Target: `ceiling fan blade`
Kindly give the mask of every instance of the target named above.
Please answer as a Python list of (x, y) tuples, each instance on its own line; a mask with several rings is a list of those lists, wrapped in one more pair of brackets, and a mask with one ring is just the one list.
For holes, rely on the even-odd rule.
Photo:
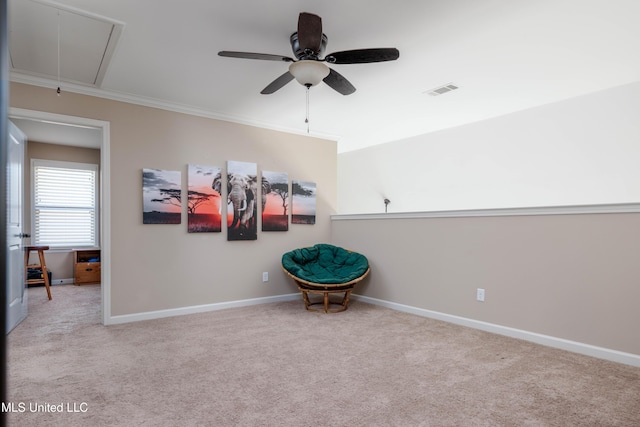
[(298, 27), (298, 37), (300, 48), (302, 51), (309, 50), (319, 55), (322, 39), (322, 19), (317, 15), (304, 12), (299, 14)]
[(356, 88), (343, 76), (331, 68), (328, 76), (323, 79), (324, 82), (332, 88), (343, 95), (349, 95), (355, 92)]
[(382, 62), (396, 60), (399, 58), (399, 53), (398, 49), (392, 48), (374, 48), (370, 49), (363, 49), (335, 52), (330, 54), (325, 57), (325, 61), (330, 63), (341, 64), (372, 63), (375, 62)]
[(288, 71), (283, 74), (277, 78), (260, 92), (262, 94), (271, 94), (278, 90), (294, 79), (294, 76)]
[(289, 62), (295, 61), (289, 57), (278, 55), (258, 53), (245, 52), (227, 51), (221, 51), (217, 53), (219, 56), (228, 57), (248, 59), (267, 60)]

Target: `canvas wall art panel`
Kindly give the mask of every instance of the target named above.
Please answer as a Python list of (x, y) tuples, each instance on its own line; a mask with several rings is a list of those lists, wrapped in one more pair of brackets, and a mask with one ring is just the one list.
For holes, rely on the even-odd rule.
[(258, 189), (257, 164), (247, 162), (227, 161), (227, 193), (228, 197), (227, 220), (228, 229), (227, 240), (231, 241), (240, 240), (257, 240), (257, 219)]
[(145, 169), (143, 171), (143, 224), (180, 224), (182, 207), (181, 198), (181, 172), (156, 169)]
[(291, 224), (315, 224), (316, 216), (316, 183), (310, 182), (298, 181), (294, 180), (292, 183), (292, 213)]
[(222, 223), (222, 207), (221, 202), (222, 198), (219, 190), (214, 189), (216, 178), (221, 179), (221, 167), (188, 164), (188, 203), (187, 207), (188, 233), (209, 232), (220, 232)]
[(262, 231), (288, 231), (289, 199), (289, 189), (288, 174), (283, 172), (262, 171)]

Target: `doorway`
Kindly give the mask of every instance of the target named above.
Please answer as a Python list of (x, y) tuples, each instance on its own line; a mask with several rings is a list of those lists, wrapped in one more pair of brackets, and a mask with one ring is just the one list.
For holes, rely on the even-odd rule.
[(87, 141), (85, 146), (93, 144), (93, 148), (98, 148), (100, 152), (100, 225), (99, 234), (101, 253), (101, 319), (103, 325), (109, 325), (111, 316), (110, 303), (110, 232), (111, 223), (110, 218), (110, 141), (109, 122), (79, 117), (56, 114), (38, 111), (13, 108), (9, 109), (9, 119), (21, 127), (21, 123), (26, 130), (27, 140), (32, 136), (28, 132), (36, 133), (40, 129), (46, 129), (49, 140), (53, 143), (57, 138), (69, 144), (81, 146), (82, 134), (90, 131), (98, 136), (96, 141)]

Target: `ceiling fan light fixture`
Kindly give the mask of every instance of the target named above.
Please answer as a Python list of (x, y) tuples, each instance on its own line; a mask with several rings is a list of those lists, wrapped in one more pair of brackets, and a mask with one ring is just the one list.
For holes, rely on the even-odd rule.
[(289, 71), (301, 85), (309, 87), (319, 84), (323, 79), (329, 75), (330, 71), (329, 67), (322, 62), (311, 60), (303, 60), (292, 63), (289, 67)]
[(327, 37), (322, 31), (322, 20), (320, 16), (311, 13), (301, 12), (298, 18), (298, 31), (292, 34), (289, 40), (295, 56), (294, 58), (271, 54), (231, 51), (219, 51), (218, 56), (262, 60), (266, 60), (291, 63), (288, 70), (274, 80), (262, 90), (261, 94), (271, 94), (285, 86), (295, 78), (299, 83), (308, 89), (322, 82), (326, 83), (332, 89), (343, 95), (350, 95), (356, 91), (355, 87), (343, 76), (334, 69), (330, 69), (325, 63), (342, 64), (361, 64), (392, 61), (399, 59), (399, 51), (395, 48), (371, 48), (350, 50), (334, 52), (321, 59), (327, 43)]

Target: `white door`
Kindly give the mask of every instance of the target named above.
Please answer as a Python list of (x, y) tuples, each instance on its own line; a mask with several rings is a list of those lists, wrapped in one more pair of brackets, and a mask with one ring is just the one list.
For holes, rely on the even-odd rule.
[(7, 268), (7, 330), (7, 334), (27, 316), (27, 298), (24, 272), (24, 254), (22, 240), (26, 236), (23, 232), (23, 195), (25, 136), (13, 123), (9, 122), (7, 181), (7, 258), (6, 262)]

